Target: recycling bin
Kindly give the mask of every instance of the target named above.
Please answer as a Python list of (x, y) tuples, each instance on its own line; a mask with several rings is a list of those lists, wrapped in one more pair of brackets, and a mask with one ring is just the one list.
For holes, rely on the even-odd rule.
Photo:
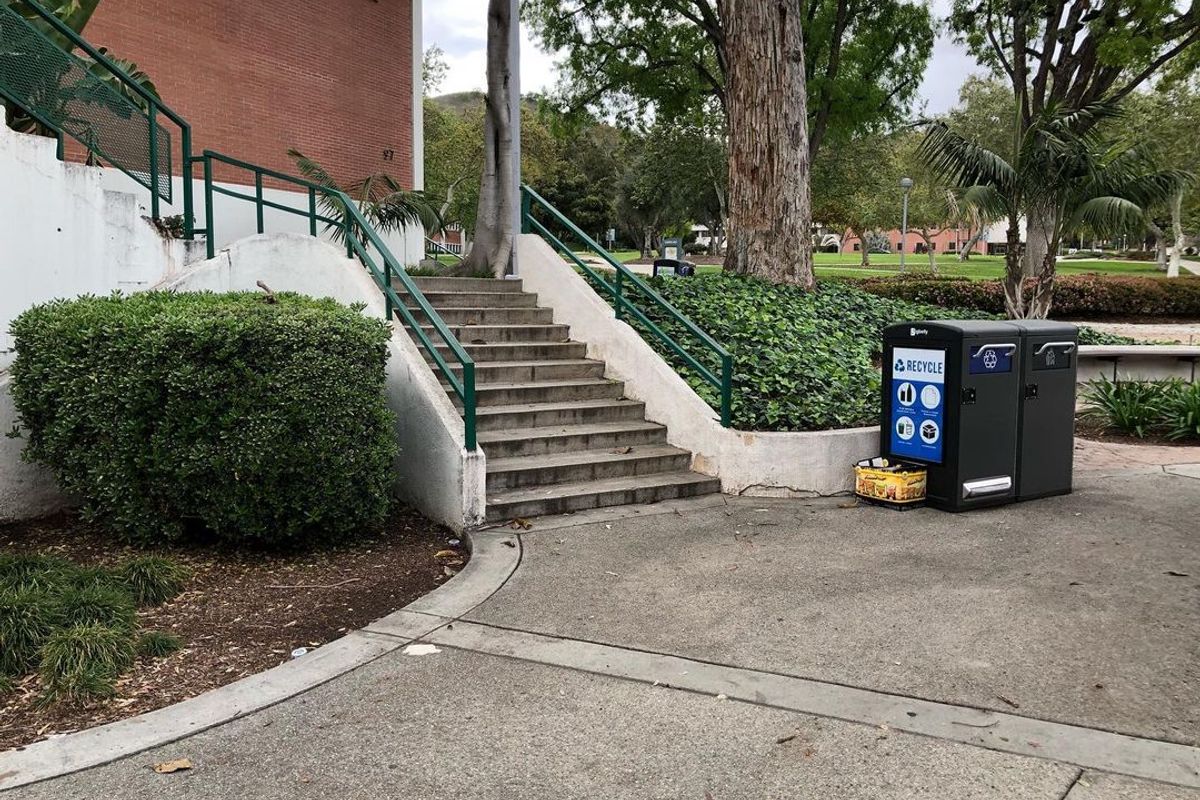
[(1011, 502), (1016, 498), (1019, 403), (1022, 370), (1020, 329), (1004, 321), (914, 321), (889, 326), (883, 333), (881, 448), (886, 457), (927, 467), (927, 505), (955, 512)]
[(1019, 431), (1017, 465), (1017, 500), (1024, 500), (1069, 493), (1072, 486), (1078, 328), (1073, 324), (1044, 320), (1016, 320), (1009, 323), (1021, 332), (1021, 372), (1018, 421)]
[(669, 277), (692, 277), (695, 273), (695, 264), (684, 260), (660, 258), (653, 261), (652, 276), (656, 277), (660, 276)]

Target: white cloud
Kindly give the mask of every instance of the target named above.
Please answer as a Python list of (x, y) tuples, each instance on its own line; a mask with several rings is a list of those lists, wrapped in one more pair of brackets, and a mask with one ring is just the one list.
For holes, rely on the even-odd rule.
[[(424, 41), (426, 46), (437, 43), (445, 52), (449, 69), (441, 91), (447, 93), (486, 89), (486, 18), (487, 0), (426, 0), (423, 7)], [(523, 26), (521, 40), (521, 87), (523, 93), (542, 92), (552, 88), (556, 81), (553, 55), (542, 51), (530, 38), (527, 30)]]

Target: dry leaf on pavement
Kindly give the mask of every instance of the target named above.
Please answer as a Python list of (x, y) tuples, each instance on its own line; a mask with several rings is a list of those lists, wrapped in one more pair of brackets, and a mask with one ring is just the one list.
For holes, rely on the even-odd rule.
[(189, 758), (182, 758), (174, 760), (160, 763), (153, 765), (153, 770), (159, 774), (169, 774), (180, 771), (190, 770), (194, 767)]

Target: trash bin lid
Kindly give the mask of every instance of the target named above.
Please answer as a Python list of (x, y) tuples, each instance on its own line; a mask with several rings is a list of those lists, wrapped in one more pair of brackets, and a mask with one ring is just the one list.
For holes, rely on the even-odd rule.
[(1015, 326), (1024, 334), (1028, 336), (1060, 336), (1071, 339), (1078, 338), (1078, 326), (1071, 323), (1051, 320), (1033, 319), (1022, 319), (1020, 320), (1010, 320), (1009, 324)]
[(885, 338), (952, 340), (979, 337), (1002, 337), (1006, 339), (1015, 339), (1020, 332), (1004, 320), (925, 320), (900, 322), (886, 327), (883, 332)]

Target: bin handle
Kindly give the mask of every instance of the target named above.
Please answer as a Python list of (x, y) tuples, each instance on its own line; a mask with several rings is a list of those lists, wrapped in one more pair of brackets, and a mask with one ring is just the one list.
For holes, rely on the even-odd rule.
[(1013, 353), (1018, 349), (1018, 345), (1014, 343), (995, 343), (991, 344), (984, 344), (976, 349), (975, 356), (988, 350), (998, 350), (1005, 354), (1009, 354)]
[(1076, 347), (1076, 343), (1072, 341), (1059, 341), (1057, 342), (1049, 342), (1042, 345), (1034, 354), (1036, 357), (1042, 355), (1046, 350), (1054, 348), (1064, 348), (1064, 354), (1069, 354), (1074, 351)]

